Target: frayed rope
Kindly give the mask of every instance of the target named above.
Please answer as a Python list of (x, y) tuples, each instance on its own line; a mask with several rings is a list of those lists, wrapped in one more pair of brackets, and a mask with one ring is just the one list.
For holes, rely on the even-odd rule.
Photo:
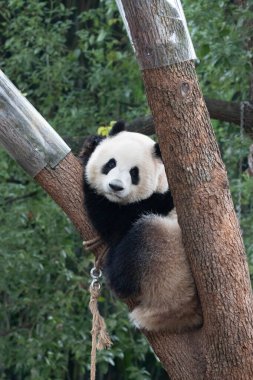
[(101, 350), (106, 348), (110, 348), (112, 344), (108, 333), (106, 327), (104, 319), (100, 314), (98, 307), (98, 298), (100, 294), (100, 284), (97, 279), (94, 279), (91, 284), (89, 289), (91, 295), (89, 304), (89, 308), (93, 316), (91, 333), (92, 337), (91, 362), (90, 379), (95, 380), (96, 372), (96, 350)]

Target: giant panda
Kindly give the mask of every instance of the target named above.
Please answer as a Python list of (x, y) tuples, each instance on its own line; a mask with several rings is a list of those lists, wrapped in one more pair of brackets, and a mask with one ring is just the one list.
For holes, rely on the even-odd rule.
[(170, 332), (181, 332), (201, 326), (202, 322), (202, 314), (189, 264), (183, 247), (180, 228), (178, 223), (171, 193), (169, 189), (159, 147), (152, 139), (139, 133), (125, 131), (123, 121), (115, 124), (108, 138), (90, 137), (86, 143), (81, 154), (84, 167), (84, 178), (83, 183), (84, 189), (85, 207), (91, 222), (100, 236), (109, 246), (104, 265), (105, 276), (112, 290), (122, 299), (133, 298), (135, 306), (130, 315), (130, 319), (138, 328), (150, 331), (166, 330)]

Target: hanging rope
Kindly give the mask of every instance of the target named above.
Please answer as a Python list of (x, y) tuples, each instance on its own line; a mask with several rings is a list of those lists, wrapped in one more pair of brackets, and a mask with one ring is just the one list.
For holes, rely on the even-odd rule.
[(106, 348), (110, 348), (112, 343), (110, 339), (109, 335), (107, 331), (104, 319), (100, 314), (98, 307), (98, 299), (100, 295), (101, 285), (99, 281), (102, 275), (102, 272), (100, 268), (101, 260), (105, 253), (105, 251), (96, 262), (90, 273), (92, 281), (89, 289), (91, 297), (90, 296), (89, 308), (91, 312), (93, 317), (92, 322), (92, 328), (91, 333), (92, 337), (91, 362), (90, 379), (95, 380), (96, 372), (96, 350), (101, 350)]

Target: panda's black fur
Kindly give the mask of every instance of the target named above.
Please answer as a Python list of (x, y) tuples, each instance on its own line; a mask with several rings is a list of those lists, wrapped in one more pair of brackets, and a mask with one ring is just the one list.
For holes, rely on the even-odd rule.
[[(104, 270), (107, 279), (110, 286), (119, 297), (123, 298), (134, 297), (140, 306), (133, 310), (131, 318), (138, 327), (153, 330), (166, 329), (172, 331), (180, 331), (201, 325), (202, 318), (195, 287), (181, 241), (181, 232), (177, 222), (172, 196), (169, 189), (159, 192), (154, 192), (147, 198), (132, 202), (122, 204), (120, 200), (113, 201), (108, 199), (102, 189), (98, 190), (87, 174), (87, 164), (98, 146), (105, 143), (124, 131), (124, 126), (123, 122), (117, 122), (106, 141), (102, 138), (95, 136), (89, 138), (86, 142), (81, 156), (84, 164), (84, 182), (85, 204), (90, 220), (102, 239), (108, 244), (109, 248), (105, 263)], [(161, 154), (158, 144), (153, 143), (150, 153), (150, 160), (161, 160)], [(166, 279), (159, 279), (166, 282), (163, 289), (158, 280), (161, 274), (166, 275)], [(105, 163), (101, 161), (101, 172), (98, 172), (97, 176), (107, 175), (107, 170), (103, 175), (103, 167)], [(175, 294), (169, 294), (170, 289), (176, 289)], [(180, 290), (177, 295), (177, 281)], [(112, 167), (118, 164), (113, 160)], [(134, 187), (138, 188), (138, 181)], [(173, 248), (175, 252), (170, 252)]]
[(85, 204), (90, 218), (95, 228), (103, 239), (109, 246), (113, 246), (119, 242), (128, 232), (134, 223), (139, 219), (142, 214), (151, 213), (162, 215), (167, 215), (174, 207), (170, 190), (163, 194), (159, 193), (154, 193), (148, 198), (144, 200), (125, 205), (116, 204), (110, 201), (106, 198), (96, 193), (87, 182), (88, 181), (84, 180)]

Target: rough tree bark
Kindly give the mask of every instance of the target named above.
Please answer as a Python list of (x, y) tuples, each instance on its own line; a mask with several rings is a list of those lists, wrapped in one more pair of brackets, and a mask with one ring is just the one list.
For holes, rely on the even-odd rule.
[[(79, 160), (70, 152), (59, 164), (56, 168), (53, 169), (49, 166), (46, 167), (35, 176), (35, 179), (40, 185), (64, 211), (77, 229), (83, 239), (90, 240), (96, 237), (97, 235), (89, 220), (85, 209), (84, 208), (84, 199), (82, 187), (83, 179), (83, 169)], [(104, 252), (105, 245), (102, 245), (94, 251), (95, 257), (101, 253)]]
[[(177, 374), (175, 364), (178, 354), (169, 341), (166, 350), (174, 355), (174, 364), (167, 370), (173, 379), (202, 379), (245, 379), (253, 379), (253, 353), (252, 296), (249, 275), (240, 231), (230, 195), (227, 177), (209, 121), (209, 116), (198, 86), (192, 63), (188, 62), (169, 68), (150, 70), (143, 73), (149, 104), (154, 114), (154, 118), (164, 160), (179, 219), (201, 302), (204, 318), (204, 325), (201, 331), (196, 333), (196, 341), (193, 333), (189, 336), (188, 344), (180, 345), (180, 349), (184, 351), (191, 341), (191, 357), (195, 357), (194, 351), (202, 352), (203, 356), (199, 355), (197, 362), (189, 364), (189, 356), (178, 362)], [(189, 374), (194, 364), (196, 373), (191, 378)], [(181, 372), (184, 365), (189, 372)], [(165, 120), (171, 120), (168, 126)], [(188, 87), (187, 93), (182, 89)]]
[[(203, 310), (204, 324), (202, 329), (187, 335), (167, 338), (166, 346), (153, 333), (148, 336), (150, 341), (162, 357), (163, 363), (172, 379), (225, 379), (244, 380), (253, 378), (253, 339), (252, 294), (250, 280), (240, 230), (229, 191), (227, 176), (211, 126), (207, 109), (197, 81), (193, 63), (189, 61), (165, 67), (156, 67), (143, 70), (143, 77), (148, 100), (153, 116), (170, 185), (175, 202), (184, 239)], [(125, 14), (141, 66), (145, 66), (147, 42), (157, 40), (157, 29), (152, 29), (152, 18), (157, 23), (157, 18), (166, 23), (171, 20), (164, 14), (165, 8), (158, 8), (161, 2), (153, 1), (148, 5), (146, 1), (122, 0)], [(145, 14), (148, 8), (152, 15)], [(165, 30), (164, 24), (161, 30)]]

